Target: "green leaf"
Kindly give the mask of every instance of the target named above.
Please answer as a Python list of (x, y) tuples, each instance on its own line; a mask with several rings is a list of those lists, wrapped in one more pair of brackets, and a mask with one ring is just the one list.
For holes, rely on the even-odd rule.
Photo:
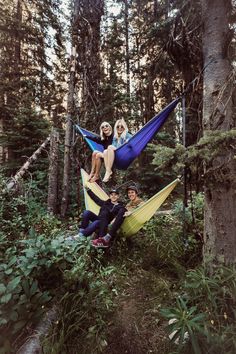
[(9, 302), (12, 297), (12, 294), (10, 293), (3, 295), (0, 300), (0, 303), (5, 304)]
[(8, 267), (10, 267), (17, 262), (17, 258), (15, 255), (10, 261), (8, 265)]
[(6, 275), (10, 275), (13, 271), (13, 270), (14, 269), (10, 268), (6, 270), (5, 273)]
[(6, 288), (4, 284), (0, 284), (0, 294), (3, 294), (6, 290)]
[(7, 324), (8, 321), (4, 318), (0, 318), (0, 326)]
[(31, 286), (30, 291), (30, 296), (32, 296), (37, 292), (38, 288), (38, 284), (37, 280), (34, 280)]
[(10, 281), (7, 286), (7, 291), (10, 292), (11, 292), (17, 287), (21, 280), (22, 279), (21, 276), (19, 276), (15, 278)]

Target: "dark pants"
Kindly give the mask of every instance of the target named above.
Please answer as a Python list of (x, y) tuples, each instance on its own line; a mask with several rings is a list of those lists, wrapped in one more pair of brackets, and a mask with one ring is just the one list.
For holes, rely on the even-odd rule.
[(90, 211), (86, 210), (83, 213), (82, 219), (80, 227), (81, 229), (82, 227), (84, 236), (89, 236), (99, 228), (100, 222), (99, 217), (94, 213)]
[[(108, 228), (108, 226), (111, 220), (110, 219), (110, 215), (103, 214), (103, 215), (98, 216), (94, 213), (90, 211), (86, 210), (83, 213), (82, 220), (80, 228), (84, 229), (83, 232), (84, 236), (88, 236), (92, 234), (94, 231), (98, 230), (98, 235), (99, 237), (103, 237), (107, 234)], [(124, 219), (124, 210), (120, 210), (115, 218), (114, 222), (112, 224), (110, 229), (109, 234), (113, 237), (121, 225)]]
[(125, 212), (124, 210), (120, 210), (115, 218), (115, 219), (110, 228), (109, 233), (112, 237), (114, 236), (120, 227), (124, 219), (124, 212)]

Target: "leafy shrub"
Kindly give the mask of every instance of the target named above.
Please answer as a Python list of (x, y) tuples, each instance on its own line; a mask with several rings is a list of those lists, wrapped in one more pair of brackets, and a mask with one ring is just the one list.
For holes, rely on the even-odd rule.
[[(180, 345), (178, 349), (182, 353), (196, 354), (205, 353), (213, 354), (218, 353), (226, 353), (231, 354), (235, 353), (236, 349), (235, 333), (236, 329), (236, 315), (235, 311), (236, 299), (236, 271), (235, 266), (228, 267), (220, 266), (210, 271), (206, 268), (202, 267), (188, 272), (186, 278), (184, 285), (184, 294), (177, 301), (176, 307), (162, 310), (162, 315), (168, 319), (172, 318), (175, 322), (168, 326), (170, 331), (176, 330), (175, 336), (172, 339), (178, 338)], [(190, 340), (186, 345), (182, 337), (184, 332), (188, 332)], [(185, 350), (181, 349), (185, 345)]]
[(172, 212), (164, 214), (165, 215), (159, 213), (146, 224), (143, 229), (146, 237), (148, 237), (152, 247), (152, 257), (150, 258), (150, 254), (148, 255), (149, 259), (153, 258), (157, 266), (163, 268), (167, 268), (174, 274), (181, 276), (185, 273), (185, 266), (192, 266), (199, 263), (201, 259), (202, 245), (196, 237), (195, 232), (197, 228), (202, 232), (203, 204), (203, 200), (202, 196), (196, 195), (194, 197), (195, 215), (195, 224), (192, 223), (192, 215), (190, 207), (186, 209), (184, 221), (183, 218), (183, 202), (179, 200), (174, 203), (174, 208)]
[(83, 282), (83, 287), (77, 287), (76, 291), (66, 293), (59, 303), (59, 316), (56, 325), (52, 329), (48, 337), (44, 340), (43, 347), (44, 353), (97, 353), (101, 353), (104, 348), (107, 344), (106, 339), (106, 332), (108, 319), (111, 315), (111, 311), (114, 309), (113, 298), (117, 292), (113, 285), (109, 283), (110, 275), (115, 274), (116, 268), (111, 266), (103, 267), (100, 263), (98, 254), (90, 264), (90, 269), (88, 269), (88, 264), (86, 257), (80, 256), (77, 263), (72, 269), (66, 272), (66, 281), (78, 279)]

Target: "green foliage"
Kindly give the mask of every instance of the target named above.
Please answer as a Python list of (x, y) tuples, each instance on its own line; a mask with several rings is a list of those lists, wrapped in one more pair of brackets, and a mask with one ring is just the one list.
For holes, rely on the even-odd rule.
[(172, 340), (179, 344), (179, 353), (181, 350), (189, 337), (193, 350), (194, 354), (201, 354), (200, 344), (196, 335), (198, 333), (205, 333), (204, 328), (205, 313), (198, 313), (196, 306), (189, 307), (183, 298), (180, 297), (177, 299), (176, 308), (162, 309), (161, 313), (165, 318), (169, 319), (169, 329), (173, 336), (171, 339)]
[[(206, 352), (210, 354), (223, 353), (233, 354), (236, 349), (236, 344), (234, 335), (236, 328), (235, 324), (236, 316), (235, 310), (236, 294), (236, 271), (235, 266), (227, 267), (223, 266), (219, 266), (209, 272), (208, 268), (203, 267), (187, 272), (185, 281), (183, 287), (183, 297), (180, 297), (177, 301), (176, 307), (162, 310), (162, 315), (168, 319), (173, 319), (173, 323), (168, 326), (170, 331), (176, 330), (173, 340), (178, 339), (181, 346), (179, 350), (186, 344), (184, 350), (180, 353), (204, 353)], [(182, 334), (188, 332), (190, 341), (184, 340)]]
[(19, 194), (18, 196), (13, 190), (8, 190), (6, 187), (8, 181), (0, 176), (0, 186), (1, 190), (0, 195), (0, 232), (9, 240), (22, 238), (26, 236), (31, 228), (35, 229), (35, 231), (45, 234), (56, 234), (61, 228), (61, 222), (54, 217), (46, 213), (45, 206), (39, 203), (33, 196)]
[(155, 148), (155, 152), (153, 156), (153, 159), (152, 164), (156, 166), (156, 170), (158, 169), (159, 173), (163, 176), (170, 175), (170, 172), (172, 175), (174, 171), (177, 174), (182, 174), (183, 169), (184, 165), (183, 161), (181, 161), (181, 156), (185, 153), (185, 149), (182, 145), (178, 144), (177, 144), (175, 148), (161, 145), (156, 145)]
[[(72, 340), (68, 340), (69, 332), (74, 338), (76, 346), (78, 339), (76, 335), (81, 326), (87, 329), (87, 334), (83, 329), (80, 336), (84, 335), (84, 343), (88, 342), (91, 347), (102, 348), (105, 344), (104, 317), (113, 307), (112, 298), (117, 291), (108, 280), (116, 270), (112, 266), (103, 267), (101, 263), (102, 254), (96, 251), (96, 259), (91, 249), (89, 240), (82, 243), (68, 240), (68, 234), (63, 231), (61, 222), (53, 216), (46, 213), (43, 207), (35, 198), (14, 194), (6, 189), (6, 181), (1, 177), (1, 191), (0, 195), (1, 205), (0, 260), (0, 323), (1, 335), (0, 346), (3, 352), (9, 353), (15, 350), (12, 346), (16, 337), (27, 328), (35, 327), (53, 301), (59, 300), (59, 323), (66, 326), (65, 336), (61, 342), (61, 348), (65, 348)], [(67, 312), (72, 305), (71, 312)], [(96, 335), (101, 332), (101, 337)], [(62, 337), (62, 332), (58, 335)]]
[(169, 213), (161, 214), (150, 220), (143, 228), (144, 232), (152, 247), (152, 251), (155, 262), (159, 267), (168, 269), (179, 276), (185, 275), (185, 266), (193, 266), (194, 264), (198, 264), (202, 257), (202, 245), (203, 223), (203, 194), (193, 194), (193, 202), (183, 211), (183, 200), (177, 200), (174, 204), (173, 212)]
[(67, 280), (75, 277), (83, 282), (83, 287), (79, 287), (72, 293), (67, 292), (60, 301), (59, 306), (59, 316), (56, 324), (43, 344), (44, 353), (72, 353), (76, 352), (85, 353), (91, 352), (96, 353), (100, 353), (107, 346), (106, 333), (107, 321), (114, 307), (112, 299), (117, 292), (115, 288), (109, 282), (109, 278), (116, 273), (115, 267), (110, 266), (106, 267), (102, 267), (99, 260), (99, 256), (93, 259), (90, 265), (90, 269), (88, 269), (88, 264), (84, 255), (79, 258), (77, 263), (66, 275)]
[(184, 208), (182, 200), (177, 200), (173, 203), (174, 207), (174, 213), (177, 218), (182, 222), (185, 228), (186, 236), (187, 239), (195, 239), (201, 242), (203, 238), (204, 216), (204, 195), (201, 193), (197, 193), (193, 192), (191, 196), (191, 200), (188, 201), (188, 206)]

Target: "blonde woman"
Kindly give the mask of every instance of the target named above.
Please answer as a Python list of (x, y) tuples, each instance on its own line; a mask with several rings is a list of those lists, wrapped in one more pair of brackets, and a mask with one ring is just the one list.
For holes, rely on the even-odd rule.
[[(110, 124), (107, 122), (103, 122), (100, 126), (100, 137), (89, 137), (89, 139), (103, 145), (105, 151), (108, 147), (108, 146), (112, 144), (113, 138), (112, 128)], [(92, 162), (91, 171), (88, 180), (90, 182), (94, 182), (98, 180), (102, 162), (102, 160), (104, 157), (103, 153), (95, 150), (92, 154)]]
[(109, 145), (106, 150), (104, 150), (103, 154), (106, 171), (105, 175), (103, 179), (103, 182), (108, 182), (112, 174), (112, 168), (115, 158), (115, 150), (120, 146), (127, 142), (131, 137), (132, 135), (128, 132), (128, 128), (126, 123), (123, 119), (119, 119), (115, 124), (114, 129), (114, 133), (112, 143), (112, 145)]

